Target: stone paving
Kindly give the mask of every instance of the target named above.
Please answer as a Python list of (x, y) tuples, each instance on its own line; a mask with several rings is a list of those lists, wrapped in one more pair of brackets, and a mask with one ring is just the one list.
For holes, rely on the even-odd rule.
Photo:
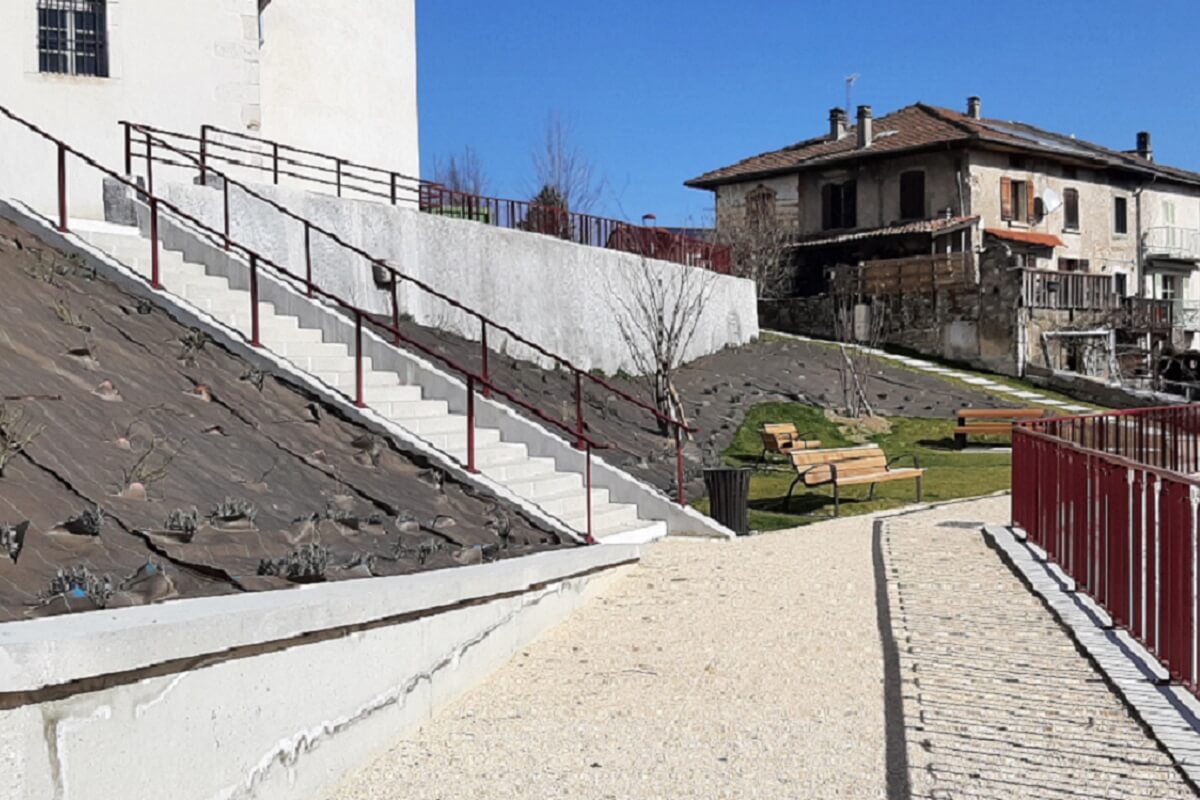
[(911, 796), (921, 798), (1191, 798), (1194, 794), (1165, 754), (1160, 750), (1041, 603), (989, 547), (978, 523), (1000, 519), (1007, 513), (1007, 497), (970, 503), (888, 520), (882, 539), (882, 555), (887, 574), (891, 625), (897, 652)]
[(670, 539), (649, 548), (641, 565), (607, 594), (534, 643), (488, 680), (343, 784), (328, 798), (902, 798), (1192, 798), (1188, 785), (1045, 609), (988, 546), (979, 525), (1008, 518), (1008, 497), (995, 497), (895, 515), (846, 518), (724, 544)]

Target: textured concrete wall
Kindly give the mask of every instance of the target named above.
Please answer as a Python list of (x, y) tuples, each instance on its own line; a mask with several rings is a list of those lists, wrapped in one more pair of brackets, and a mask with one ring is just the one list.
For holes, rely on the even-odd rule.
[(177, 601), (151, 606), (65, 616), (0, 625), (0, 692), (15, 701), (0, 713), (0, 799), (153, 800), (168, 796), (182, 800), (253, 797), (263, 799), (324, 796), (346, 771), (360, 766), (510, 658), (515, 651), (558, 622), (624, 570), (638, 552), (631, 546), (605, 546), (554, 552), (485, 565), (404, 576), (315, 585), (283, 591)]
[[(262, 192), (411, 276), (477, 310), (584, 369), (634, 373), (637, 369), (618, 330), (619, 298), (629, 298), (647, 269), (673, 287), (688, 274), (696, 286), (705, 284), (709, 297), (685, 360), (691, 360), (727, 347), (745, 343), (759, 335), (754, 282), (616, 251), (573, 244), (549, 236), (497, 228), (471, 221), (434, 216), (381, 203), (338, 198), (293, 189), (261, 187)], [(304, 270), (303, 226), (236, 189), (231, 191), (232, 236), (260, 248), (263, 254), (300, 273)], [(313, 266), (318, 282), (369, 310), (390, 313), (390, 294), (375, 287), (370, 264), (313, 233)], [(414, 320), (479, 340), (479, 321), (417, 289), (401, 284), (400, 305)], [(219, 229), (222, 217), (220, 192), (186, 183), (163, 186), (169, 199)], [(494, 331), (489, 333), (489, 347), (522, 358), (535, 357), (527, 348)]]

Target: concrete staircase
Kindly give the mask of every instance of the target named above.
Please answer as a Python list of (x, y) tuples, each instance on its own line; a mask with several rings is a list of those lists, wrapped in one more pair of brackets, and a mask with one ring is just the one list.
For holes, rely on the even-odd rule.
[[(523, 505), (528, 504), (580, 536), (588, 529), (583, 474), (559, 467), (554, 457), (532, 457), (525, 442), (508, 440), (499, 429), (477, 425), (475, 430), (476, 466), (482, 475), (503, 487)], [(429, 399), (420, 385), (407, 385), (399, 372), (376, 367), (369, 356), (364, 356), (364, 400), (367, 406), (392, 425), (461, 466), (467, 460), (467, 418), (453, 411), (446, 399)], [(325, 329), (337, 329), (335, 325), (305, 326), (299, 317), (280, 312), (271, 302), (259, 302), (261, 344), (304, 375), (352, 399), (355, 391), (355, 361), (352, 349), (343, 341), (330, 341)], [(249, 337), (251, 327), (249, 290), (231, 287), (229, 277), (209, 273), (204, 265), (187, 261), (181, 253), (163, 246), (159, 252), (160, 279), (164, 289), (210, 317), (213, 321)], [(639, 517), (638, 505), (611, 501), (609, 489), (592, 487), (592, 533), (601, 542), (637, 543), (657, 539), (667, 533), (666, 522)], [(133, 271), (148, 277), (151, 269), (150, 242), (135, 228), (85, 220), (72, 220), (71, 231)], [(334, 316), (333, 311), (305, 298), (324, 315)]]

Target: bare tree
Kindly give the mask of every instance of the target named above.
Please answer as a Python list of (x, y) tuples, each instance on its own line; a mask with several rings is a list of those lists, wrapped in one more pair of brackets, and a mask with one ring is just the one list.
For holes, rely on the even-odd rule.
[(575, 143), (573, 129), (556, 113), (551, 113), (547, 118), (542, 143), (531, 153), (538, 194), (546, 194), (548, 188), (560, 200), (562, 209), (580, 213), (589, 213), (598, 201), (602, 190), (603, 181), (598, 177), (593, 164), (582, 152)]
[(869, 351), (874, 349), (882, 342), (887, 322), (887, 307), (877, 296), (869, 304), (861, 291), (861, 269), (857, 267), (838, 267), (830, 287), (830, 295), (835, 339), (839, 344), (841, 358), (839, 369), (843, 411), (851, 418), (875, 415), (868, 397), (867, 385), (873, 363), (873, 359)]
[[(642, 256), (627, 285), (607, 287), (609, 302), (617, 322), (619, 334), (628, 351), (638, 376), (649, 385), (655, 407), (663, 414), (686, 422), (685, 411), (672, 380), (695, 336), (713, 291), (715, 279), (713, 273), (698, 268), (680, 267), (667, 268)], [(664, 435), (669, 433), (669, 426), (660, 419), (659, 428)]]
[(756, 281), (758, 297), (769, 298), (787, 296), (793, 289), (793, 271), (790, 265), (789, 249), (793, 239), (791, 228), (774, 216), (755, 216), (748, 214), (744, 216), (732, 215), (718, 229), (717, 241), (730, 247), (731, 273), (737, 276)]
[(441, 158), (436, 159), (434, 169), (434, 181), (452, 191), (475, 195), (484, 195), (487, 187), (487, 176), (478, 153), (468, 144), (458, 153), (451, 154), (444, 162)]

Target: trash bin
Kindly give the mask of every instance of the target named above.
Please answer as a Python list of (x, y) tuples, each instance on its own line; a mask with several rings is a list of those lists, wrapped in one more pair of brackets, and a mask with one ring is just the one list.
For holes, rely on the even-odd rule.
[(748, 518), (748, 500), (750, 480), (752, 470), (748, 468), (714, 468), (703, 470), (704, 480), (710, 503), (710, 516), (718, 522), (734, 531), (739, 535), (745, 535), (749, 533)]

